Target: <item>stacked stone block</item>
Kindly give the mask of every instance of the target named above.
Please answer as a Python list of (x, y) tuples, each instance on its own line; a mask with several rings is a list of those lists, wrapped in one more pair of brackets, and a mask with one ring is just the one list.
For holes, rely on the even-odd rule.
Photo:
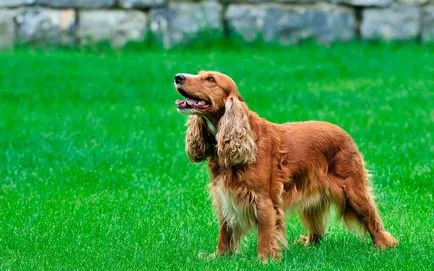
[(53, 0), (0, 0), (0, 48), (8, 48), (18, 44), (27, 44), (73, 46), (102, 42), (108, 42), (114, 47), (122, 47), (129, 42), (142, 42), (148, 39), (167, 48), (201, 39), (214, 40), (225, 38), (238, 39), (248, 43), (257, 41), (284, 45), (297, 43), (304, 40), (314, 40), (321, 43), (328, 43), (355, 39), (376, 40), (419, 40), (423, 42), (434, 42), (434, 0), (242, 0)]

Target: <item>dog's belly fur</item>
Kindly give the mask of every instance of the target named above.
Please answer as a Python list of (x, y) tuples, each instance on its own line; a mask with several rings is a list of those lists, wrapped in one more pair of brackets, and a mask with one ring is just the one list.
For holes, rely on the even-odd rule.
[[(226, 187), (223, 183), (219, 182), (216, 186), (212, 187), (212, 195), (216, 209), (220, 211), (220, 214), (224, 222), (232, 229), (239, 229), (245, 231), (257, 225), (258, 218), (257, 205), (259, 198), (252, 190), (239, 188), (234, 189)], [(292, 210), (296, 210), (300, 211), (315, 207), (322, 204), (327, 195), (319, 192), (308, 194), (303, 191), (295, 191), (283, 193), (282, 197), (285, 202), (283, 211)]]

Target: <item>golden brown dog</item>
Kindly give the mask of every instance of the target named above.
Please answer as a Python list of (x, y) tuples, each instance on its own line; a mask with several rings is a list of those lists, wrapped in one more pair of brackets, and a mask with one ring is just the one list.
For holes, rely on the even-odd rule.
[(211, 191), (215, 207), (218, 212), (220, 226), (217, 250), (217, 255), (235, 252), (243, 235), (255, 225), (258, 229), (258, 257), (267, 261), (268, 256), (279, 257), (281, 248), (286, 245), (285, 220), (285, 211), (289, 209), (297, 209), (308, 234), (301, 237), (299, 241), (306, 245), (317, 243), (325, 233), (326, 228), (325, 217), (332, 204), (336, 205), (340, 215), (347, 222), (355, 221), (369, 233), (375, 246), (383, 249), (395, 246), (398, 242), (385, 230), (370, 193), (368, 174), (365, 168), (363, 159), (351, 137), (339, 127), (326, 122), (313, 121), (278, 124), (269, 122), (248, 109), (233, 80), (226, 75), (216, 72), (201, 72), (197, 75), (179, 74), (175, 75), (175, 85), (178, 92), (188, 99), (176, 102), (179, 111), (189, 115), (186, 136), (186, 151), (191, 161), (196, 162), (208, 160), (211, 178)]

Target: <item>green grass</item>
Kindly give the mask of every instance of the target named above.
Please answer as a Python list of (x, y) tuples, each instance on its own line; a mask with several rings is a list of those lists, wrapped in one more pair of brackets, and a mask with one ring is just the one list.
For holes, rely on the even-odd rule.
[[(434, 48), (412, 44), (379, 45), (354, 43), (327, 48), (309, 44), (290, 48), (227, 48), (163, 51), (157, 49), (131, 50), (122, 53), (61, 50), (20, 49), (0, 53), (0, 270), (91, 270), (141, 270), (255, 270), (259, 268), (269, 270), (433, 270), (434, 236), (433, 192), (434, 144)], [(338, 221), (332, 220), (328, 234), (320, 246), (307, 248), (292, 244), (304, 231), (296, 214), (288, 215), (287, 232), (290, 244), (281, 262), (262, 265), (256, 259), (256, 232), (246, 236), (239, 255), (213, 260), (202, 259), (199, 254), (213, 252), (216, 246), (218, 227), (207, 191), (208, 177), (206, 164), (190, 165), (184, 153), (185, 117), (176, 112), (174, 102), (179, 97), (173, 88), (172, 79), (176, 72), (195, 72), (202, 69), (221, 70), (234, 78), (251, 109), (268, 119), (277, 122), (308, 120), (324, 120), (340, 125), (353, 136), (375, 176), (373, 181), (377, 200), (386, 228), (401, 241), (398, 248), (383, 252), (373, 249), (370, 239), (349, 233)]]

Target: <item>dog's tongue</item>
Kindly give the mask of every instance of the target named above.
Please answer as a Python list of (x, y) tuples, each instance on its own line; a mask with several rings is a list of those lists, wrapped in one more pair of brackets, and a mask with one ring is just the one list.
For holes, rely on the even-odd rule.
[(190, 98), (189, 97), (186, 101), (189, 106), (192, 106), (198, 102), (194, 99)]

